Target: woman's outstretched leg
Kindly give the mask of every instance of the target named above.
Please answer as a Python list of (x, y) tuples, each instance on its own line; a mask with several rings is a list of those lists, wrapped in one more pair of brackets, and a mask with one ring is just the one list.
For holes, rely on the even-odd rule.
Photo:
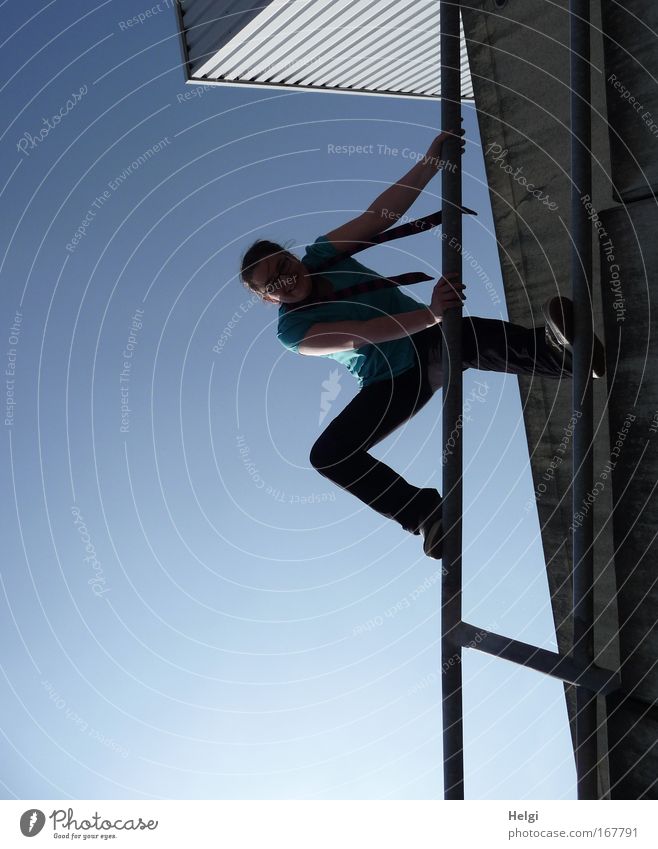
[(559, 351), (546, 342), (545, 326), (528, 328), (502, 320), (473, 317), (464, 317), (463, 322), (462, 360), (464, 368), (474, 368), (520, 375), (529, 375), (552, 378), (570, 378), (572, 374), (572, 354), (565, 348)]
[[(546, 342), (545, 327), (528, 328), (502, 320), (465, 316), (462, 320), (462, 370), (470, 368), (514, 374), (553, 378), (570, 378), (572, 374), (572, 355), (567, 349), (557, 350)], [(428, 375), (433, 391), (442, 386), (445, 369), (442, 362), (442, 337), (441, 326), (437, 325), (430, 333), (428, 358)]]

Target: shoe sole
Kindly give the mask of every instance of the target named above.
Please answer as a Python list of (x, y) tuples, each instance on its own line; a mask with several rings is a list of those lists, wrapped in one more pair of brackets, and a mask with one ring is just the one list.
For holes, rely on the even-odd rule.
[[(543, 306), (542, 311), (545, 321), (559, 342), (573, 355), (573, 341), (575, 336), (573, 326), (573, 303), (569, 298), (556, 296), (550, 300)], [(597, 379), (603, 377), (605, 373), (605, 352), (603, 346), (595, 333), (593, 337), (594, 348), (592, 362), (592, 376)]]
[(441, 559), (442, 555), (443, 521), (438, 521), (429, 530), (426, 538), (424, 539), (423, 548), (425, 555), (433, 559)]

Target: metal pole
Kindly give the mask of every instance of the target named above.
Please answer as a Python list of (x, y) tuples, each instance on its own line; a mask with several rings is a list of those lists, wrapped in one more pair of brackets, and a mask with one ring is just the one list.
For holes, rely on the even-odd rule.
[[(592, 275), (592, 240), (591, 227), (582, 198), (586, 194), (591, 197), (591, 149), (590, 80), (590, 0), (570, 0), (571, 144), (571, 210), (573, 239), (571, 265), (572, 295), (574, 305), (573, 406), (576, 423), (573, 444), (573, 515), (581, 511), (593, 486), (593, 416), (591, 358), (593, 340), (591, 279)], [(573, 541), (573, 658), (583, 667), (593, 662), (593, 513), (587, 509), (583, 521), (574, 528)], [(596, 695), (580, 686), (576, 693), (576, 764), (579, 799), (597, 799)]]
[[(462, 455), (461, 428), (458, 424), (462, 409), (462, 305), (447, 311), (442, 321), (443, 407), (443, 456), (446, 460), (443, 466), (443, 513), (444, 537), (442, 567), (442, 686), (444, 789), (444, 799), (463, 799), (463, 723), (461, 662), (454, 663), (455, 656), (461, 660), (462, 650), (457, 631), (461, 620), (462, 476)], [(459, 0), (440, 0), (441, 52), (441, 130), (461, 129), (460, 32), (460, 15)], [(442, 209), (443, 219), (442, 274), (458, 272), (457, 282), (461, 282), (462, 217), (459, 208), (461, 204), (461, 160), (459, 140), (449, 140), (444, 146), (443, 158), (448, 161), (442, 172)]]

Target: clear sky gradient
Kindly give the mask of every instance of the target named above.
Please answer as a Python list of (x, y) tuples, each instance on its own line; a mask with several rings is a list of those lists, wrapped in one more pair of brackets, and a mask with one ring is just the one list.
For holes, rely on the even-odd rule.
[[(307, 457), (318, 434), (357, 392), (357, 382), (331, 360), (293, 355), (276, 341), (277, 310), (253, 299), (237, 279), (241, 254), (258, 236), (289, 242), (300, 257), (306, 244), (364, 210), (378, 194), (408, 171), (439, 130), (439, 102), (364, 96), (184, 85), (173, 10), (165, 3), (10, 0), (3, 5), (1, 290), (5, 362), (2, 491), (0, 795), (4, 798), (359, 799), (442, 799), (438, 562), (423, 557), (422, 543), (316, 474)], [(474, 624), (554, 650), (556, 644), (516, 377), (470, 370), (464, 376), (464, 397), (473, 399), (465, 431), (464, 618)], [(562, 684), (467, 649), (464, 660), (466, 797), (472, 799), (575, 799), (573, 763)], [(507, 318), (475, 112), (465, 106), (464, 202), (480, 214), (464, 221), (465, 247), (486, 272), (490, 287), (464, 266), (470, 314)], [(441, 392), (418, 415), (372, 451), (416, 485), (441, 487)], [(440, 243), (435, 231), (369, 250), (359, 259), (387, 274), (418, 270), (440, 275)], [(438, 176), (411, 208), (419, 216), (441, 207)], [(411, 296), (429, 302), (432, 283), (406, 288)], [(324, 417), (320, 396), (329, 379), (336, 390)], [(331, 146), (362, 145), (367, 151), (347, 156)], [(126, 20), (151, 7), (157, 10), (141, 25)]]

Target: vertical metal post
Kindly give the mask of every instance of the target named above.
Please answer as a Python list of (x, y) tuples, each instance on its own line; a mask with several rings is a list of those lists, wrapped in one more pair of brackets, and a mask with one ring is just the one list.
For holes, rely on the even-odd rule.
[[(593, 411), (591, 365), (593, 333), (591, 278), (592, 274), (592, 241), (591, 224), (581, 197), (591, 194), (590, 33), (590, 0), (570, 0), (571, 177), (572, 257), (571, 261), (572, 295), (574, 305), (573, 406), (576, 423), (573, 444), (573, 515), (581, 512), (593, 485)], [(593, 512), (588, 509), (582, 522), (575, 526), (573, 537), (573, 658), (585, 666), (593, 661)], [(576, 762), (579, 799), (597, 799), (596, 744), (596, 696), (582, 686), (576, 690)]]
[[(461, 617), (462, 563), (462, 450), (460, 418), (462, 411), (462, 305), (446, 312), (442, 322), (443, 339), (442, 352), (443, 374), (443, 512), (444, 538), (442, 566), (442, 701), (443, 723), (444, 799), (463, 799), (463, 723), (461, 662), (454, 662), (455, 655), (461, 660), (462, 648), (458, 638), (458, 629)], [(461, 129), (460, 32), (460, 0), (440, 0), (441, 52), (441, 130)], [(460, 140), (451, 140), (444, 145), (443, 158), (448, 161), (442, 172), (442, 211), (443, 215), (442, 274), (458, 272), (457, 282), (461, 282), (462, 253), (461, 180)]]

